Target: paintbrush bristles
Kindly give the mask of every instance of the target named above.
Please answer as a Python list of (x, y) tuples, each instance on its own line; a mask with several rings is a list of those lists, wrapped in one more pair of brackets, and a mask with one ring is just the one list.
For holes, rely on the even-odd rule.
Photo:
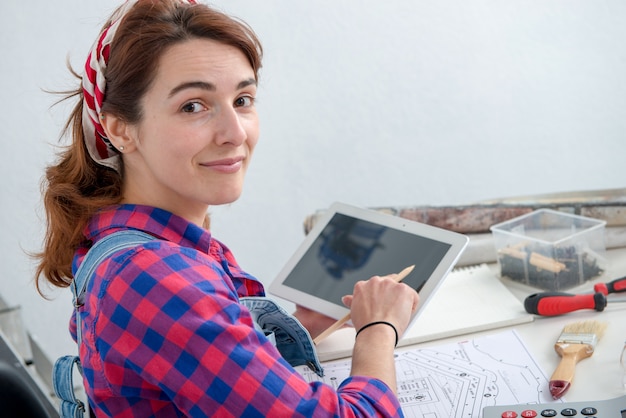
[(604, 333), (608, 323), (591, 320), (587, 320), (589, 321), (584, 321), (573, 323), (566, 325), (563, 329), (563, 334), (594, 334), (597, 339), (600, 339)]

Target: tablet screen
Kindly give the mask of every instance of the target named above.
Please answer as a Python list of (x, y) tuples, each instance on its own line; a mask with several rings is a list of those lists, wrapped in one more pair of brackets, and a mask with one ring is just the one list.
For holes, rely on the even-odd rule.
[(378, 276), (398, 273), (407, 267), (414, 265), (414, 270), (402, 281), (420, 293), (419, 312), (456, 261), (468, 242), (468, 237), (457, 233), (373, 210), (364, 209), (336, 202), (317, 221), (303, 242), (286, 264), (269, 288), (270, 293), (337, 319), (349, 312), (341, 301), (342, 296), (352, 294), (356, 282)]
[(315, 240), (284, 281), (284, 285), (340, 305), (342, 296), (352, 294), (355, 283), (360, 280), (365, 280), (375, 275), (382, 276), (400, 271), (404, 268), (414, 264), (416, 268), (403, 282), (419, 291), (449, 250), (450, 244), (363, 220), (335, 213), (323, 231)]

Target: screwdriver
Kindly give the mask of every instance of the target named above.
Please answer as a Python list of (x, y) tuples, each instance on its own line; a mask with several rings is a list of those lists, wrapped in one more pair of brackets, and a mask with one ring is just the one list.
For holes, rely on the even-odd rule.
[[(578, 295), (562, 292), (544, 292), (532, 294), (525, 299), (524, 304), (525, 309), (528, 313), (546, 316), (553, 316), (583, 309), (594, 309), (597, 311), (603, 311), (609, 301), (606, 296), (610, 293), (626, 292), (626, 276), (607, 283), (599, 283), (594, 286), (595, 293)], [(626, 302), (625, 300), (616, 300), (613, 302)]]
[(619, 278), (614, 280), (608, 283), (599, 283), (594, 285), (594, 291), (603, 293), (605, 296), (611, 293), (617, 293), (626, 291), (626, 276)]

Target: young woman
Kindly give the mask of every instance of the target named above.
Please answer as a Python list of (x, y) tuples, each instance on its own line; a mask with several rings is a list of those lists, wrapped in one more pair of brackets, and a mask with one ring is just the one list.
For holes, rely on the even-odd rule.
[[(74, 94), (79, 100), (68, 122), (72, 141), (46, 173), (44, 202), (49, 221), (38, 273), (55, 286), (69, 287), (91, 246), (118, 231), (143, 231), (154, 239), (113, 253), (100, 262), (89, 281), (79, 314), (79, 351), (89, 403), (96, 416), (161, 417), (186, 416), (397, 416), (402, 414), (395, 393), (394, 341), (403, 333), (418, 302), (417, 292), (389, 277), (375, 277), (357, 284), (353, 294), (344, 298), (356, 329), (362, 329), (355, 342), (351, 375), (336, 390), (323, 383), (307, 383), (256, 325), (249, 300), (265, 301), (263, 284), (240, 268), (228, 248), (211, 236), (207, 214), (209, 206), (233, 203), (240, 195), (245, 175), (258, 140), (259, 126), (255, 103), (262, 50), (254, 32), (244, 24), (193, 0), (137, 0), (124, 2), (104, 26), (88, 57), (80, 88)], [(333, 322), (328, 317), (298, 308), (296, 325), (304, 325), (313, 337)], [(76, 339), (77, 325), (74, 317), (69, 327)]]

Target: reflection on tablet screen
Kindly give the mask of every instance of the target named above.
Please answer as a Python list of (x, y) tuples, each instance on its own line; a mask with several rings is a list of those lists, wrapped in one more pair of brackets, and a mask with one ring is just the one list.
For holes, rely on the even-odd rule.
[(410, 265), (415, 265), (415, 270), (403, 281), (418, 291), (431, 275), (450, 248), (450, 244), (431, 239), (378, 224), (336, 213), (308, 250), (302, 257), (284, 281), (285, 285), (340, 305), (342, 296), (352, 294), (354, 285), (358, 280), (366, 280), (375, 275), (381, 276), (398, 272)]

